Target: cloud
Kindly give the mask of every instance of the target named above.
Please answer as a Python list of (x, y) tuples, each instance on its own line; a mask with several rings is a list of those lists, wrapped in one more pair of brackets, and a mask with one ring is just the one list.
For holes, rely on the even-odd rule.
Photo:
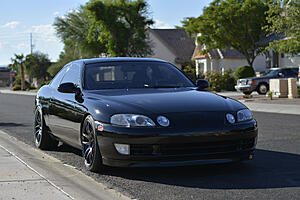
[(38, 35), (36, 36), (42, 39), (47, 42), (53, 42), (58, 41), (57, 37), (55, 35), (55, 31), (54, 27), (50, 24), (48, 24), (44, 25), (32, 26), (33, 30), (32, 33)]
[(11, 46), (14, 48), (18, 50), (18, 51), (23, 50), (24, 50), (24, 49), (26, 46), (25, 42), (20, 42), (22, 43), (19, 43), (15, 45)]
[(0, 42), (0, 49), (5, 48), (9, 45), (8, 44), (7, 42)]
[(158, 20), (154, 20), (155, 23), (154, 23), (153, 27), (156, 28), (163, 29), (167, 29), (174, 28), (174, 27), (162, 21)]
[(61, 13), (57, 11), (52, 14), (55, 16), (57, 16)]
[(10, 29), (16, 28), (17, 25), (21, 23), (17, 21), (11, 21), (13, 22), (9, 22), (1, 26), (3, 28), (12, 28)]

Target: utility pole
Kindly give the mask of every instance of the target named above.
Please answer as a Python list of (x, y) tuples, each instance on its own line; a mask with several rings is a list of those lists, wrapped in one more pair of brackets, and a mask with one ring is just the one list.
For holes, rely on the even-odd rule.
[(32, 37), (32, 33), (30, 33), (30, 49), (31, 55), (33, 52), (33, 48)]

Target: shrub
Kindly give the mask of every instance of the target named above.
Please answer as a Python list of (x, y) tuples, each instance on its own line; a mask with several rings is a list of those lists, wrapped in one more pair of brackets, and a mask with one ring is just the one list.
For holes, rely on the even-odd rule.
[(223, 74), (217, 71), (207, 72), (205, 78), (205, 79), (209, 81), (211, 90), (218, 92), (219, 92), (222, 90), (234, 90), (234, 80), (232, 76), (231, 75), (232, 71), (233, 70), (229, 69), (224, 72), (224, 76)]
[(234, 71), (233, 75), (235, 82), (239, 79), (242, 78), (252, 77), (255, 76), (255, 72), (253, 68), (254, 67), (248, 66), (242, 66), (238, 68)]
[(21, 90), (21, 86), (19, 85), (14, 85), (12, 88), (13, 91)]
[(197, 77), (196, 76), (196, 70), (194, 66), (188, 65), (186, 66), (185, 66), (183, 70), (184, 74), (190, 78), (193, 82), (196, 82)]
[[(17, 90), (21, 90), (21, 79), (18, 77), (17, 77), (14, 83), (12, 88), (14, 91)], [(25, 89), (27, 90), (31, 89), (35, 89), (35, 87), (31, 86), (31, 84), (29, 82), (25, 81)]]
[(40, 83), (40, 87), (45, 86), (43, 85), (47, 85), (51, 82), (49, 81), (45, 81)]

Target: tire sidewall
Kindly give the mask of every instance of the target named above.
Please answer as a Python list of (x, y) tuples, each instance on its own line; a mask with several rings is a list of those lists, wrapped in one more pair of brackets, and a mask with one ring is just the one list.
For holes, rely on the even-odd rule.
[[(38, 114), (40, 115), (41, 125), (41, 134), (38, 144), (37, 142), (35, 133), (34, 136), (34, 142), (36, 147), (39, 148), (41, 147), (41, 142), (43, 138), (44, 132), (43, 134), (44, 130), (44, 121), (42, 111), (40, 107), (38, 106), (35, 110), (34, 120), (37, 120), (36, 119), (36, 115)], [(35, 121), (34, 122), (34, 130), (35, 128)]]
[[(82, 134), (86, 124), (86, 121), (89, 121), (89, 124), (90, 122), (93, 128), (93, 135), (95, 143), (94, 144), (94, 154), (92, 164), (88, 166), (84, 164), (87, 170), (94, 172), (98, 172), (102, 170), (103, 167), (102, 162), (102, 157), (99, 149), (98, 142), (96, 134), (95, 124), (94, 120), (91, 115), (88, 115), (85, 119), (83, 125), (81, 129), (81, 134)], [(82, 143), (81, 144), (82, 146)]]
[[(268, 85), (263, 83), (259, 85), (258, 88), (257, 92), (260, 94), (266, 94), (268, 90)], [(265, 92), (261, 91), (261, 87), (265, 87), (266, 89), (266, 91)]]

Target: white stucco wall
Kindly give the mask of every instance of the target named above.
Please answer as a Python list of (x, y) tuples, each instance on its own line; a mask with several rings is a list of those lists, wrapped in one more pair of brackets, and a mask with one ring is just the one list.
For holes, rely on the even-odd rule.
[[(226, 70), (230, 68), (234, 71), (236, 69), (241, 66), (248, 65), (248, 63), (246, 59), (213, 59), (213, 60), (205, 58), (206, 59), (197, 59), (196, 62), (196, 66), (198, 71), (203, 71), (205, 74), (207, 71), (211, 71), (216, 70), (221, 72), (223, 67), (225, 71)], [(265, 57), (264, 55), (259, 55), (261, 56), (257, 56), (253, 64), (254, 70), (257, 72), (261, 72), (266, 70)], [(203, 63), (203, 65), (200, 65), (200, 63)]]
[(222, 67), (223, 68), (226, 70), (230, 68), (233, 70), (231, 71), (233, 71), (239, 67), (244, 65), (248, 65), (247, 61), (245, 60), (247, 59), (220, 59), (219, 64), (219, 70), (221, 71)]
[(300, 56), (295, 56), (293, 57), (279, 57), (279, 67), (298, 67), (296, 66), (300, 67)]
[(175, 60), (176, 56), (160, 41), (150, 30), (149, 34), (149, 38), (151, 42), (152, 47), (153, 55), (147, 57), (152, 58), (156, 58), (168, 61), (169, 62), (176, 66), (177, 68), (181, 69), (181, 65), (176, 63), (175, 64)]

